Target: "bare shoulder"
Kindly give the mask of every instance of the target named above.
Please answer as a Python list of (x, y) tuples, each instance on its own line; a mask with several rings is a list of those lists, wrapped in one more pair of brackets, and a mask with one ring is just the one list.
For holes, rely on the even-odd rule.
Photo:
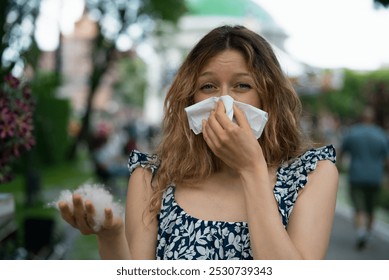
[(133, 172), (130, 177), (128, 184), (126, 203), (126, 220), (131, 221), (135, 220), (138, 222), (146, 218), (149, 222), (154, 219), (149, 215), (143, 215), (146, 213), (150, 214), (149, 208), (151, 199), (153, 195), (153, 190), (151, 185), (152, 175), (151, 170), (141, 167), (137, 167)]
[(339, 175), (338, 170), (335, 164), (329, 160), (321, 160), (319, 161), (318, 161), (316, 169), (309, 174), (308, 177), (309, 175), (308, 186), (313, 180), (316, 184), (317, 183), (321, 182), (326, 184), (327, 185), (332, 185), (337, 188), (337, 186)]
[(339, 174), (337, 168), (335, 164), (329, 160), (321, 160), (317, 162), (316, 169), (312, 171), (312, 172), (308, 174), (308, 180), (306, 186), (302, 189), (301, 194), (303, 194), (303, 192), (305, 197), (307, 192), (315, 196), (319, 193), (323, 194), (323, 192), (330, 193), (336, 193), (338, 188), (338, 184)]
[(129, 180), (128, 186), (127, 199), (131, 200), (135, 198), (135, 200), (142, 198), (146, 199), (148, 197), (152, 195), (152, 188), (151, 186), (152, 174), (150, 170), (145, 168), (139, 167), (138, 166), (132, 173)]

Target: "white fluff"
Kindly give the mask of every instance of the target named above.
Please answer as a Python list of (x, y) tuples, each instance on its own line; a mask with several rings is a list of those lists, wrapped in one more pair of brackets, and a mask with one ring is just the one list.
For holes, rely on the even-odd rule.
[(90, 200), (93, 204), (95, 208), (96, 212), (94, 219), (95, 225), (93, 228), (96, 232), (99, 230), (104, 222), (105, 216), (104, 208), (111, 208), (113, 213), (114, 217), (122, 218), (123, 212), (123, 207), (119, 202), (115, 202), (111, 193), (110, 193), (105, 189), (104, 185), (94, 184), (84, 184), (72, 192), (69, 190), (65, 190), (61, 191), (59, 198), (55, 201), (48, 205), (59, 209), (59, 202), (64, 201), (68, 204), (71, 211), (73, 211), (73, 203), (72, 194), (78, 194), (82, 197), (83, 201)]

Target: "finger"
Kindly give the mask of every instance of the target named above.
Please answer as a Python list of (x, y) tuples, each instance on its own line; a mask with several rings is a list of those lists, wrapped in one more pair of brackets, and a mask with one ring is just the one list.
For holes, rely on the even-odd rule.
[(203, 137), (207, 144), (208, 144), (209, 138), (206, 127), (207, 125), (207, 120), (203, 119), (202, 122), (202, 131)]
[(95, 208), (93, 204), (90, 200), (86, 200), (85, 203), (86, 217), (86, 221), (90, 228), (94, 228), (94, 227), (96, 224), (94, 217), (95, 219), (96, 212)]
[(214, 110), (217, 112), (223, 113), (227, 112), (226, 111), (223, 101), (219, 99), (216, 103), (215, 106)]
[(218, 101), (215, 108), (215, 118), (218, 122), (218, 124), (222, 127), (220, 128), (227, 129), (229, 126), (234, 125), (235, 125), (228, 117), (226, 113), (226, 109), (224, 103), (223, 104), (222, 100), (218, 100)]
[(106, 228), (111, 228), (113, 224), (113, 213), (111, 208), (106, 208), (104, 209), (105, 213), (105, 218), (103, 226)]
[(70, 209), (69, 205), (64, 201), (60, 201), (58, 204), (58, 205), (60, 212), (61, 216), (65, 221), (71, 225), (71, 226), (76, 227), (76, 224), (73, 213)]
[(73, 201), (74, 215), (76, 218), (76, 220), (79, 216), (83, 216), (84, 214), (84, 207), (82, 197), (78, 194), (73, 194)]
[(210, 139), (208, 133), (207, 124), (208, 126), (207, 120), (203, 119), (202, 122), (202, 131), (203, 137), (208, 146), (211, 144), (210, 141)]
[(87, 215), (84, 205), (84, 203), (81, 196), (77, 194), (74, 194), (73, 197), (74, 213), (76, 224), (79, 229), (83, 234), (87, 234), (91, 233), (91, 229), (87, 223), (86, 219)]
[(221, 132), (222, 134), (223, 129), (224, 129), (220, 123), (216, 116), (216, 111), (214, 110), (212, 110), (208, 118), (207, 123), (208, 127), (207, 125), (208, 130), (211, 129), (216, 135), (220, 135)]
[(214, 150), (215, 145), (217, 144), (218, 140), (217, 136), (214, 130), (210, 126), (209, 119), (207, 120), (209, 121), (203, 120), (203, 136), (209, 148), (210, 146), (211, 150)]
[(246, 130), (251, 130), (251, 128), (246, 116), (244, 112), (238, 108), (239, 107), (234, 104), (233, 103), (234, 116), (236, 121), (239, 126)]
[(217, 111), (223, 112), (225, 113), (226, 111), (223, 101), (220, 99), (216, 102), (214, 110)]

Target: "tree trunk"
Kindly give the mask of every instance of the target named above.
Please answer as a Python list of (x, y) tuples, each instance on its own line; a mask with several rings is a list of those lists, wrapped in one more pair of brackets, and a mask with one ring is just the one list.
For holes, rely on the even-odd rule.
[(99, 42), (94, 45), (96, 46), (92, 54), (92, 63), (93, 61), (92, 69), (92, 73), (89, 80), (90, 82), (89, 92), (88, 93), (86, 103), (86, 108), (81, 124), (81, 128), (79, 133), (74, 141), (71, 145), (68, 154), (68, 159), (73, 160), (77, 153), (78, 146), (83, 142), (87, 142), (89, 138), (90, 134), (90, 123), (91, 117), (93, 113), (93, 102), (98, 88), (103, 77), (108, 70), (114, 57), (114, 53), (115, 49), (113, 44), (109, 47), (101, 47), (100, 48), (101, 44), (106, 44), (101, 36), (96, 40)]

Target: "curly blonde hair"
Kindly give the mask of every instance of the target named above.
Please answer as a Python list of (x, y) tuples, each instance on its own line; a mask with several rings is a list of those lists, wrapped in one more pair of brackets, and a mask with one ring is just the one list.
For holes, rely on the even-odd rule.
[(209, 60), (225, 50), (235, 50), (240, 52), (244, 57), (255, 81), (255, 86), (260, 98), (261, 109), (269, 113), (269, 118), (262, 135), (258, 141), (262, 148), (267, 164), (272, 167), (278, 166), (283, 162), (300, 155), (308, 146), (303, 136), (299, 123), (302, 108), (301, 103), (289, 80), (284, 74), (276, 57), (269, 43), (262, 37), (256, 33), (242, 26), (222, 26), (214, 29), (202, 38), (190, 52), (181, 66), (167, 94), (164, 105), (165, 112), (162, 139), (156, 151), (161, 163), (152, 183), (154, 193), (150, 203), (150, 211), (154, 214), (158, 213), (162, 194), (171, 183), (194, 183), (205, 179), (220, 169), (220, 161), (210, 150), (204, 140), (202, 135), (195, 135), (190, 129), (184, 108), (194, 103), (194, 98), (198, 76), (204, 66)]

